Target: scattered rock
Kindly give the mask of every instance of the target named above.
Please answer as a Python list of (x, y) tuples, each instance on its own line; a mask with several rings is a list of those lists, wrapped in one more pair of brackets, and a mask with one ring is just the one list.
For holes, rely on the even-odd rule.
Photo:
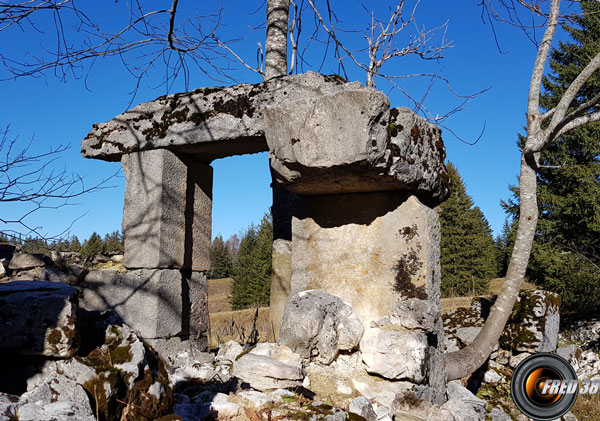
[(234, 362), (232, 374), (255, 389), (261, 391), (265, 391), (275, 389), (296, 387), (301, 385), (304, 376), (300, 368), (285, 364), (270, 357), (248, 353), (242, 356)]
[(442, 405), (442, 408), (449, 410), (453, 415), (456, 421), (468, 421), (485, 420), (487, 409), (487, 403), (483, 400), (478, 398), (467, 389), (461, 385), (459, 381), (452, 381), (447, 384), (448, 401)]
[(515, 355), (511, 356), (509, 359), (509, 367), (513, 369), (515, 369), (518, 365), (520, 363), (526, 358), (532, 355), (526, 352), (525, 352)]
[(20, 270), (25, 270), (46, 266), (46, 256), (39, 254), (18, 253), (14, 254), (9, 263), (8, 268), (15, 271)]
[(288, 347), (284, 345), (280, 345), (273, 343), (259, 343), (248, 352), (257, 355), (265, 355), (275, 359), (289, 365), (297, 367), (302, 369), (302, 357), (294, 352)]
[(536, 290), (534, 291), (522, 291), (519, 295), (519, 300), (516, 302), (509, 320), (499, 341), (503, 348), (523, 352), (554, 352), (557, 346), (560, 321), (560, 298), (557, 294), (546, 291)]
[(370, 401), (363, 397), (357, 397), (352, 400), (349, 406), (349, 412), (356, 414), (364, 418), (368, 421), (377, 421), (377, 416)]
[(512, 421), (512, 417), (511, 417), (500, 407), (494, 407), (487, 415), (487, 417), (491, 418), (491, 421)]
[(238, 343), (232, 340), (221, 345), (218, 352), (216, 356), (216, 362), (224, 361), (228, 361), (233, 363), (236, 359), (244, 350), (242, 346)]
[(264, 406), (269, 403), (273, 402), (273, 399), (264, 393), (256, 391), (242, 391), (236, 395), (241, 398), (246, 402), (248, 402), (251, 406), (256, 408), (260, 408)]
[(328, 293), (322, 290), (306, 290), (291, 296), (286, 304), (279, 336), (279, 343), (285, 345), (305, 359), (313, 359), (317, 357), (320, 362), (328, 364), (333, 361), (341, 350), (349, 351), (355, 349), (358, 345), (363, 333), (363, 326), (358, 316), (348, 302), (340, 297)]

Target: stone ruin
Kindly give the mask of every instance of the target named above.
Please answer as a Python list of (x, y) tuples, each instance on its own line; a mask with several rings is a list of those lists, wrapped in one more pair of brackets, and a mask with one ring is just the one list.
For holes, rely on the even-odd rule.
[(199, 89), (189, 93), (165, 96), (138, 106), (94, 128), (82, 142), (83, 157), (121, 162), (127, 180), (122, 228), (125, 241), (124, 265), (129, 272), (110, 275), (93, 271), (85, 278), (80, 306), (88, 310), (113, 309), (151, 344), (175, 338), (194, 340), (200, 348), (208, 345), (207, 272), (210, 268), (212, 177), (211, 161), (228, 156), (268, 151), (272, 176), (274, 237), (271, 312), (273, 328), (278, 334), (288, 297), (300, 300), (306, 290), (319, 290), (339, 297), (353, 310), (363, 329), (360, 345), (368, 371), (386, 378), (389, 367), (379, 368), (383, 342), (394, 346), (395, 357), (410, 356), (414, 370), (408, 374), (396, 373), (390, 378), (422, 385), (430, 402), (443, 403), (446, 389), (443, 362), (443, 332), (440, 303), (439, 222), (435, 207), (447, 196), (447, 177), (444, 164), (445, 152), (440, 129), (405, 108), (390, 108), (389, 99), (380, 91), (344, 81), (339, 77), (310, 73), (271, 79), (263, 83)]

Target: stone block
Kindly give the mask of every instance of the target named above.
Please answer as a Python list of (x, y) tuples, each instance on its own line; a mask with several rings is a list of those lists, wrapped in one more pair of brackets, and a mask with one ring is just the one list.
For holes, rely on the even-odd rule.
[(122, 225), (125, 244), (124, 266), (131, 269), (144, 268), (179, 268), (197, 270), (210, 270), (211, 213), (212, 205), (212, 167), (186, 158), (182, 159), (172, 152), (165, 150), (152, 150), (124, 155), (121, 160), (126, 179), (126, 187)]
[(34, 355), (42, 355), (63, 358), (72, 356), (77, 350), (76, 323), (78, 296), (77, 290), (73, 287), (59, 283), (30, 281), (18, 281), (0, 285), (0, 351)]
[(110, 270), (92, 270), (86, 277), (82, 285), (83, 295), (81, 299), (81, 307), (89, 311), (98, 310), (113, 310), (128, 325), (139, 332), (143, 338), (153, 339), (179, 336), (188, 337), (192, 331), (195, 335), (203, 335), (200, 331), (207, 316), (205, 305), (190, 305), (190, 298), (206, 295), (207, 284), (198, 279), (199, 275), (192, 276), (192, 280), (179, 270), (161, 269), (140, 269), (126, 273)]
[(310, 289), (321, 289), (349, 300), (365, 327), (387, 315), (396, 301), (416, 298), (430, 301), (435, 320), (440, 311), (439, 220), (436, 211), (422, 204), (415, 196), (406, 197), (398, 193), (378, 193), (304, 197), (302, 214), (292, 219), (292, 293)]

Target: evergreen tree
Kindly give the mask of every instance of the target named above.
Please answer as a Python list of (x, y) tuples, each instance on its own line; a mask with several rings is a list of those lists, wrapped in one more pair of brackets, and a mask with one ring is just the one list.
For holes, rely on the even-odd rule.
[(213, 241), (211, 247), (211, 279), (218, 279), (230, 277), (232, 273), (233, 267), (231, 256), (221, 235), (218, 235)]
[(109, 253), (114, 253), (118, 254), (124, 252), (123, 243), (123, 237), (120, 231), (116, 230), (110, 234), (106, 234), (103, 241), (104, 243), (104, 252)]
[[(595, 122), (568, 132), (554, 142), (541, 154), (537, 182), (537, 193), (539, 212), (538, 226), (528, 268), (528, 278), (541, 287), (559, 293), (565, 310), (579, 312), (583, 309), (594, 311), (600, 308), (600, 123)], [(545, 94), (542, 98), (541, 104), (546, 111), (556, 106), (562, 95), (577, 75), (600, 50), (600, 2), (587, 0), (580, 2), (584, 14), (572, 18), (573, 26), (564, 25), (563, 29), (570, 34), (572, 41), (559, 43), (558, 47), (551, 52), (550, 64), (553, 73), (544, 79)], [(600, 94), (600, 75), (597, 71), (581, 89), (576, 102), (571, 105), (572, 109)], [(518, 199), (513, 199), (506, 206), (508, 212), (517, 215)], [(512, 193), (517, 197), (518, 190), (511, 186)]]
[(442, 294), (446, 296), (479, 294), (487, 292), (489, 281), (497, 275), (497, 254), (490, 227), (481, 210), (476, 206), (466, 192), (466, 188), (462, 179), (452, 163), (447, 164), (450, 181), (451, 196), (440, 206), (441, 244)]
[(514, 245), (518, 223), (518, 219), (516, 218), (506, 217), (501, 233), (494, 240), (496, 246), (498, 257), (498, 273), (502, 274), (506, 273)]
[(234, 266), (231, 299), (232, 308), (236, 310), (258, 305), (265, 306), (269, 304), (270, 293), (271, 261), (273, 235), (272, 218), (270, 214), (266, 214), (258, 227), (253, 225), (247, 230), (240, 242), (238, 257)]
[(93, 232), (89, 239), (85, 242), (81, 249), (81, 253), (84, 258), (88, 258), (93, 256), (104, 252), (104, 244), (101, 237), (95, 232)]
[(74, 236), (72, 237), (67, 250), (73, 252), (77, 252), (77, 253), (81, 252), (81, 248), (82, 248), (81, 244), (77, 236)]

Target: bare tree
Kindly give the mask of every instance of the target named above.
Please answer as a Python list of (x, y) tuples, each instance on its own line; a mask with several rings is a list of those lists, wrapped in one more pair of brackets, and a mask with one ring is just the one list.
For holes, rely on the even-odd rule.
[(46, 153), (31, 153), (32, 138), (23, 148), (19, 146), (18, 138), (10, 136), (9, 127), (0, 132), (0, 203), (11, 204), (21, 204), (26, 208), (19, 212), (16, 218), (7, 217), (5, 211), (0, 218), (0, 232), (10, 237), (33, 236), (53, 240), (59, 239), (68, 232), (70, 226), (60, 233), (49, 236), (38, 226), (31, 225), (28, 218), (33, 214), (44, 209), (55, 209), (75, 204), (71, 201), (80, 196), (108, 187), (107, 183), (116, 173), (111, 176), (91, 185), (87, 185), (82, 177), (76, 174), (69, 174), (66, 169), (56, 170), (54, 165), (61, 154), (67, 150), (69, 146), (61, 145), (51, 148)]
[[(446, 356), (446, 364), (447, 376), (449, 380), (461, 378), (473, 372), (486, 361), (498, 340), (510, 315), (525, 275), (537, 224), (538, 212), (536, 186), (540, 153), (551, 143), (568, 131), (595, 121), (600, 121), (600, 112), (597, 107), (600, 102), (600, 94), (585, 102), (579, 100), (578, 94), (592, 75), (600, 70), (600, 53), (593, 57), (564, 93), (556, 107), (543, 113), (540, 107), (540, 100), (544, 70), (561, 14), (561, 0), (551, 0), (546, 11), (542, 9), (546, 2), (540, 1), (529, 3), (518, 0), (503, 3), (511, 7), (524, 7), (535, 16), (541, 16), (546, 19), (545, 30), (538, 48), (529, 87), (527, 111), (527, 137), (522, 150), (519, 184), (520, 210), (517, 235), (502, 290), (497, 299), (484, 326), (474, 341), (466, 347)], [(485, 0), (481, 3), (487, 6), (489, 2)]]

